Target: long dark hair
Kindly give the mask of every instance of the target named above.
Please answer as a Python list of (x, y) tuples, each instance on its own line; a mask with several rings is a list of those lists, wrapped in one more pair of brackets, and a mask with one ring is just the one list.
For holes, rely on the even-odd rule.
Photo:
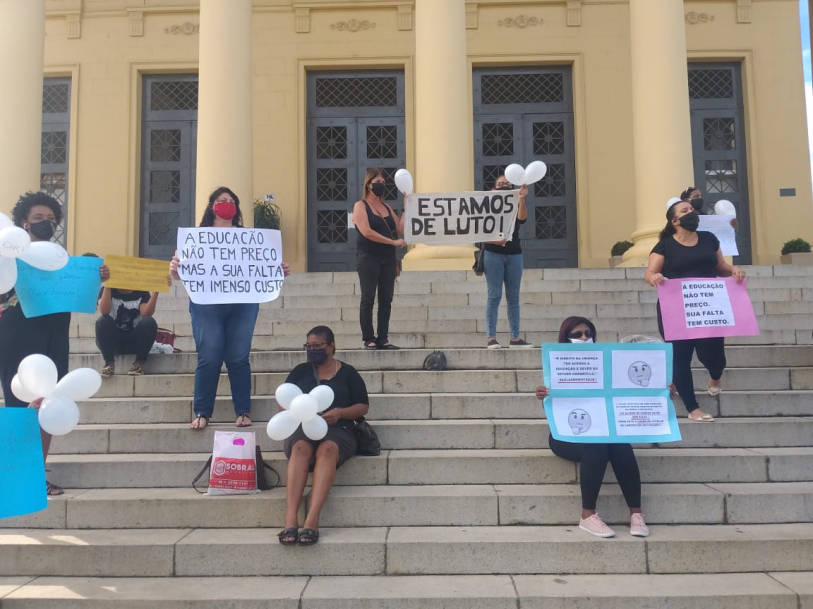
[(239, 199), (235, 193), (230, 189), (226, 187), (218, 187), (209, 197), (209, 202), (204, 212), (199, 225), (201, 227), (212, 227), (214, 222), (215, 216), (213, 209), (214, 204), (218, 197), (225, 193), (229, 194), (233, 199), (237, 209), (237, 213), (232, 219), (232, 226), (239, 227), (243, 227), (243, 219)]
[(699, 189), (694, 186), (690, 186), (680, 194), (680, 199), (686, 201), (690, 200), (692, 192)]
[(572, 316), (565, 319), (562, 323), (560, 329), (558, 343), (569, 343), (568, 335), (572, 332), (573, 328), (583, 324), (588, 326), (592, 334), (594, 342), (597, 342), (597, 335), (595, 326), (592, 321), (586, 318), (577, 316)]
[(663, 230), (659, 233), (659, 239), (663, 240), (673, 235), (677, 232), (672, 222), (674, 218), (676, 213), (675, 209), (679, 203), (686, 202), (684, 199), (680, 201), (676, 202), (667, 209), (666, 215), (667, 223)]

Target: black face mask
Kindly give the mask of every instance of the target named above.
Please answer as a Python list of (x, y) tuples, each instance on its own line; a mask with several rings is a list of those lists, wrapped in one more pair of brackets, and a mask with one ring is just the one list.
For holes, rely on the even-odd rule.
[(370, 189), (374, 195), (380, 198), (384, 195), (385, 189), (385, 185), (382, 183), (372, 183)]
[(499, 186), (501, 187), (497, 187), (496, 190), (501, 191), (509, 191), (513, 190), (513, 187), (511, 186)]
[(689, 213), (679, 218), (679, 225), (686, 230), (693, 232), (697, 231), (699, 226), (699, 217), (697, 213)]
[(39, 222), (29, 224), (29, 232), (35, 237), (40, 240), (46, 241), (51, 239), (54, 236), (56, 225), (49, 220), (43, 220)]
[(326, 361), (328, 356), (326, 348), (320, 349), (309, 349), (307, 352), (307, 358), (309, 362), (318, 366), (324, 364)]
[(695, 211), (701, 211), (703, 206), (704, 201), (702, 197), (698, 197), (700, 198), (691, 199), (690, 202), (692, 205)]

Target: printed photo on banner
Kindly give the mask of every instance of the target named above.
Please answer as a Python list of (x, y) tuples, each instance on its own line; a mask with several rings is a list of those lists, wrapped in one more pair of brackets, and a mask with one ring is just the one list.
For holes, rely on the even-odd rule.
[(105, 283), (105, 287), (129, 290), (153, 292), (169, 292), (170, 288), (167, 281), (168, 271), (167, 261), (114, 255), (107, 255), (104, 262), (109, 267), (110, 277)]
[(18, 276), (15, 288), (24, 315), (29, 318), (62, 312), (81, 313), (95, 313), (98, 296), (101, 286), (100, 269), (104, 261), (96, 257), (77, 257), (71, 256), (66, 266), (56, 271), (47, 271), (36, 268), (18, 259), (17, 264)]
[(199, 304), (260, 303), (273, 301), (280, 295), (284, 281), (281, 234), (279, 230), (243, 228), (178, 228), (177, 250), (180, 261), (179, 274), (192, 302)]
[(698, 230), (713, 233), (719, 239), (721, 252), (725, 256), (738, 256), (739, 253), (736, 241), (736, 232), (731, 223), (736, 217), (732, 215), (701, 215), (699, 218), (699, 225)]
[(747, 292), (747, 280), (740, 284), (733, 278), (710, 278), (668, 279), (658, 288), (658, 292), (664, 328), (664, 336), (666, 340), (681, 340), (703, 338), (735, 336), (754, 336), (760, 333), (753, 307)]
[(0, 519), (34, 513), (47, 508), (46, 480), (40, 429), (36, 410), (27, 408), (0, 408)]
[(412, 193), (408, 196), (404, 226), (404, 239), (409, 244), (426, 244), (439, 245), (472, 244), (477, 242), (511, 240), (519, 204), (519, 189), (509, 191), (495, 191), (423, 194)]
[(553, 437), (558, 440), (579, 443), (643, 443), (680, 441), (681, 437), (669, 387), (672, 375), (672, 345), (663, 343), (610, 343), (585, 345), (556, 343), (542, 345), (542, 355), (544, 383), (551, 391), (543, 403)]

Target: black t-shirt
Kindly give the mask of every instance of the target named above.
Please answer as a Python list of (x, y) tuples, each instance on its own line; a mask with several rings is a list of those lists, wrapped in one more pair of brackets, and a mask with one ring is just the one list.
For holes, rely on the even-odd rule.
[(697, 231), (698, 241), (695, 246), (686, 246), (681, 244), (672, 236), (660, 240), (653, 249), (652, 253), (663, 255), (665, 259), (662, 274), (668, 279), (697, 277), (702, 278), (712, 278), (717, 277), (717, 252), (720, 247), (719, 239), (712, 233), (704, 231)]
[[(334, 377), (328, 380), (322, 380), (319, 384), (328, 385), (334, 392), (334, 400), (328, 410), (349, 407), (359, 403), (370, 404), (365, 383), (355, 368), (348, 364), (342, 362), (340, 368)], [(288, 376), (285, 382), (295, 384), (305, 393), (310, 392), (317, 384), (317, 375), (315, 366), (309, 363), (302, 363), (294, 368)], [(340, 421), (349, 421), (342, 418)]]
[[(129, 332), (133, 330), (141, 318), (140, 313), (140, 305), (148, 302), (150, 298), (149, 292), (143, 291), (133, 291), (128, 294), (123, 293), (114, 287), (111, 291), (111, 300), (112, 304), (111, 308), (110, 315), (115, 321), (117, 328), (123, 332)], [(103, 289), (99, 296), (101, 298)]]
[(498, 254), (508, 255), (521, 254), (522, 252), (519, 235), (520, 226), (526, 222), (527, 218), (524, 220), (517, 219), (515, 223), (512, 239), (501, 246), (500, 245), (485, 243), (483, 248), (487, 251)]

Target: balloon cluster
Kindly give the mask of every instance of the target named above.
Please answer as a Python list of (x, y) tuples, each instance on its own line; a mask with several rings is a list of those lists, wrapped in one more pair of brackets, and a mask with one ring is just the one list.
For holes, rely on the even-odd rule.
[(327, 421), (319, 415), (330, 407), (334, 399), (334, 392), (328, 385), (318, 385), (307, 394), (303, 394), (298, 386), (290, 383), (283, 383), (276, 390), (275, 397), (279, 405), (285, 410), (274, 415), (269, 421), (267, 427), (267, 434), (271, 439), (279, 441), (286, 439), (301, 425), (306, 436), (310, 439), (316, 441), (320, 440), (326, 436), (328, 429)]
[(535, 183), (542, 179), (547, 174), (547, 167), (545, 163), (541, 161), (533, 161), (525, 168), (517, 164), (508, 165), (505, 169), (504, 174), (507, 180), (516, 185), (527, 185)]
[(23, 229), (14, 225), (11, 219), (4, 214), (0, 213), (0, 293), (5, 293), (13, 288), (17, 279), (17, 267), (15, 259), (18, 258), (34, 267), (48, 271), (54, 271), (62, 268), (69, 262), (69, 257), (66, 251), (60, 245), (50, 242), (31, 242), (29, 234)]
[(102, 381), (100, 374), (95, 370), (88, 368), (80, 368), (69, 373), (57, 382), (58, 374), (56, 366), (50, 358), (41, 354), (34, 354), (23, 359), (19, 365), (18, 372), (12, 379), (11, 388), (14, 395), (22, 401), (30, 402), (43, 397), (38, 416), (40, 425), (44, 431), (56, 436), (65, 435), (75, 428), (79, 420), (79, 411), (76, 401), (87, 399), (96, 394), (101, 387)]

